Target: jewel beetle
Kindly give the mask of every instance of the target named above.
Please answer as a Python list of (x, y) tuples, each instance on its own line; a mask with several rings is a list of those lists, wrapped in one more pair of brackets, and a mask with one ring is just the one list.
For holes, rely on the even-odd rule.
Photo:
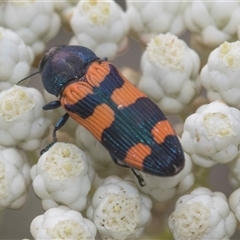
[(46, 151), (50, 147), (57, 141), (56, 133), (66, 122), (70, 117), (86, 128), (109, 152), (114, 162), (119, 166), (131, 168), (133, 172), (138, 179), (140, 185), (143, 186), (144, 182), (140, 174), (136, 170), (142, 171), (146, 173), (158, 176), (175, 176), (184, 166), (184, 155), (180, 142), (168, 120), (156, 104), (151, 101), (148, 97), (132, 84), (118, 71), (116, 67), (105, 59), (98, 58), (92, 50), (82, 46), (62, 46), (53, 47), (44, 55), (40, 62), (39, 72), (42, 77), (42, 83), (47, 92), (60, 98), (59, 100), (51, 102), (43, 106), (43, 110), (51, 110), (61, 106), (67, 111), (56, 124), (53, 133), (53, 142), (45, 148), (42, 152)]

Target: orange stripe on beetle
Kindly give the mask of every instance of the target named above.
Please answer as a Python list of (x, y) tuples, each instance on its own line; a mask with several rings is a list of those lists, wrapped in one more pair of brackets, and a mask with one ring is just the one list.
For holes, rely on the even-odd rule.
[(103, 82), (108, 74), (110, 73), (110, 68), (108, 63), (107, 62), (103, 62), (99, 63), (100, 62), (93, 62), (89, 67), (86, 73), (86, 79), (89, 84), (93, 87), (99, 87), (101, 82)]
[(152, 129), (151, 134), (152, 134), (154, 139), (158, 144), (163, 143), (166, 137), (170, 135), (175, 135), (175, 132), (171, 126), (168, 120), (164, 120), (160, 121), (156, 124), (155, 125)]
[(151, 154), (151, 147), (147, 145), (142, 143), (138, 143), (129, 149), (126, 156), (124, 160), (125, 163), (130, 166), (139, 170), (142, 170), (143, 168), (143, 162), (145, 158), (146, 157)]
[(95, 137), (98, 141), (101, 141), (101, 137), (103, 132), (105, 129), (106, 128), (110, 127), (115, 118), (114, 117), (114, 111), (106, 104), (103, 104), (96, 106), (92, 115), (85, 119), (82, 118), (77, 114), (70, 112), (69, 113), (72, 118), (90, 131)]
[(80, 100), (78, 99), (82, 99), (85, 97), (89, 94), (93, 94), (92, 87), (86, 82), (79, 81), (71, 84), (66, 88), (63, 91), (61, 99), (60, 99), (63, 106), (69, 104), (75, 104)]
[[(118, 88), (114, 90), (111, 96), (111, 98), (117, 106), (126, 107), (132, 104), (140, 97), (147, 97), (133, 85), (128, 81), (125, 81), (123, 85), (121, 88)], [(122, 78), (125, 80), (124, 77)]]

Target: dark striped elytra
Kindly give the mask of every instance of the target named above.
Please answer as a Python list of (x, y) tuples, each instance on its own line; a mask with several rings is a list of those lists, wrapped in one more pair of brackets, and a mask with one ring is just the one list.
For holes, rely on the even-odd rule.
[(96, 139), (102, 143), (104, 147), (108, 150), (114, 161), (119, 166), (132, 168), (140, 183), (143, 186), (141, 177), (134, 170), (139, 170), (157, 176), (172, 176), (178, 173), (184, 167), (184, 155), (179, 141), (172, 127), (166, 117), (158, 107), (146, 96), (126, 79), (121, 74), (114, 65), (105, 60), (101, 60), (90, 50), (84, 47), (78, 46), (60, 46), (49, 50), (42, 59), (40, 66), (40, 71), (42, 75), (43, 84), (47, 91), (59, 97), (59, 101), (51, 102), (44, 106), (44, 109), (52, 109), (60, 106), (64, 107), (67, 113), (59, 120), (55, 127), (53, 134), (53, 142), (45, 150), (57, 141), (56, 135), (56, 131), (63, 126), (69, 116), (90, 131)]

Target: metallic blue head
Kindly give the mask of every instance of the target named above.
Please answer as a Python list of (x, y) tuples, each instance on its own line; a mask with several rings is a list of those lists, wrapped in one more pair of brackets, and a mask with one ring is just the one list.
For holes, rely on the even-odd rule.
[(39, 69), (42, 76), (42, 80), (44, 87), (46, 91), (53, 95), (58, 96), (66, 85), (70, 82), (78, 79), (84, 75), (87, 67), (90, 63), (99, 59), (91, 50), (85, 47), (79, 46), (66, 46), (62, 45), (62, 46), (53, 47), (47, 52), (45, 54), (41, 60)]

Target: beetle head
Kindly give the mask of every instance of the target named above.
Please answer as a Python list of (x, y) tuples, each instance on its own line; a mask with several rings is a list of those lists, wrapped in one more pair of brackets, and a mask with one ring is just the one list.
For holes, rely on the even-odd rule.
[(53, 47), (45, 53), (42, 59), (41, 58), (39, 69), (42, 76), (42, 80), (44, 87), (46, 91), (53, 95), (58, 96), (66, 85), (70, 82), (78, 79), (84, 75), (87, 67), (90, 63), (99, 59), (91, 50), (85, 47), (79, 46), (66, 46), (62, 45), (62, 46)]

